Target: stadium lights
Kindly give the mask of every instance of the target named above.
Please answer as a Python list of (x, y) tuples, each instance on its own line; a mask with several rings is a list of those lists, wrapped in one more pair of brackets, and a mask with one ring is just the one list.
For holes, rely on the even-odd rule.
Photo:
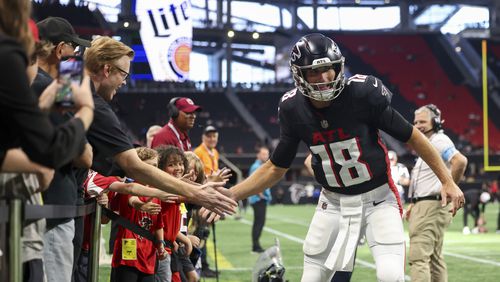
[(123, 27), (125, 28), (128, 28), (130, 24), (128, 21), (126, 21), (123, 23)]
[(233, 38), (235, 34), (236, 33), (232, 30), (230, 30), (227, 32), (227, 36), (230, 38)]
[(258, 32), (253, 32), (252, 37), (252, 38), (256, 40), (259, 39), (260, 35)]
[(455, 50), (457, 53), (461, 52), (461, 47), (460, 46), (456, 46), (455, 49)]

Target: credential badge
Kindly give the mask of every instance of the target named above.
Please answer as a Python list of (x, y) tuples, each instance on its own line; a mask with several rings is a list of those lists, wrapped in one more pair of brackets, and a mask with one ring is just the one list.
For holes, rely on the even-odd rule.
[(325, 129), (328, 128), (329, 125), (327, 120), (321, 120), (321, 127)]

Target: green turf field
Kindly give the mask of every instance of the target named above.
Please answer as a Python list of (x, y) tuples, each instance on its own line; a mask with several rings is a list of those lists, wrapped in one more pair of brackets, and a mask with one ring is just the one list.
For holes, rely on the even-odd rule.
[[(462, 211), (457, 215), (446, 233), (444, 251), (447, 264), (448, 264), (449, 282), (471, 281), (492, 282), (500, 281), (500, 234), (495, 234), (497, 216), (499, 208), (498, 204), (489, 204), (486, 209), (487, 226), (490, 232), (485, 234), (467, 235), (462, 235)], [(309, 223), (314, 211), (314, 206), (309, 205), (305, 206), (269, 206), (266, 226), (261, 239), (261, 243), (264, 248), (271, 246), (275, 237), (279, 238), (281, 244), (284, 263), (286, 268), (286, 279), (292, 282), (300, 281), (302, 270), (302, 241), (305, 237)], [(218, 256), (218, 265), (221, 272), (219, 281), (251, 281), (251, 272), (258, 255), (251, 253), (251, 226), (252, 216), (250, 208), (248, 213), (241, 220), (227, 219), (216, 224), (216, 233)], [(366, 245), (358, 249), (356, 266), (352, 281), (376, 281), (373, 260)], [(102, 265), (100, 269), (100, 281), (109, 281), (109, 266)], [(214, 268), (213, 251), (213, 244), (208, 245), (211, 267)], [(107, 226), (103, 230), (103, 234), (108, 234)], [(215, 279), (206, 279), (206, 281), (215, 281)]]

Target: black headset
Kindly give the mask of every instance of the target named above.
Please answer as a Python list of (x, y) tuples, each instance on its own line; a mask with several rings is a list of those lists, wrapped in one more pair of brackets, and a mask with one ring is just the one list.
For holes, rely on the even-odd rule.
[(175, 97), (171, 99), (167, 107), (168, 109), (169, 115), (170, 113), (171, 118), (176, 119), (179, 115), (179, 110), (176, 105), (175, 105), (178, 100), (182, 98), (183, 97)]
[(425, 106), (431, 112), (431, 116), (432, 130), (435, 130), (433, 131), (437, 132), (442, 129), (441, 112), (434, 104), (429, 104)]

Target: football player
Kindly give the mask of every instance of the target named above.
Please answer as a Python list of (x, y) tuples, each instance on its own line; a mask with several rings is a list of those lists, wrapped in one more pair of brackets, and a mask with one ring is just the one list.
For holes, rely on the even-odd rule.
[(397, 139), (410, 145), (430, 166), (441, 182), (442, 205), (451, 200), (453, 216), (463, 204), (464, 198), (438, 154), (425, 136), (391, 107), (390, 102), (392, 94), (379, 79), (368, 75), (355, 75), (345, 80), (344, 75), (344, 59), (335, 41), (321, 34), (316, 33), (303, 36), (294, 46), (291, 52), (290, 65), (296, 88), (284, 94), (279, 105), (280, 140), (270, 159), (248, 178), (229, 190), (233, 199), (243, 199), (277, 183), (285, 174), (295, 157), (299, 142), (305, 142), (312, 154), (312, 166), (316, 180), (324, 186), (304, 244), (304, 268), (302, 281), (329, 281), (337, 271), (352, 271), (355, 253), (360, 235), (365, 233), (367, 242), (375, 261), (377, 281), (404, 281), (405, 245), (401, 214), (402, 208), (398, 193), (390, 175), (390, 163), (387, 157), (387, 149), (380, 137), (379, 128)]

